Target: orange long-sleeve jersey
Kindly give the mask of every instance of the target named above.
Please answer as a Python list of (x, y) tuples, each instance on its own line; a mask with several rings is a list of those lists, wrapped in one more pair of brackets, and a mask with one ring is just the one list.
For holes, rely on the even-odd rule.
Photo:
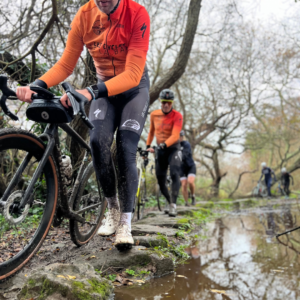
[(59, 61), (46, 73), (39, 79), (44, 81), (47, 84), (48, 88), (61, 82), (67, 78), (73, 71), (85, 44), (93, 59), (98, 76), (104, 81), (108, 92), (108, 96), (113, 96), (128, 90), (138, 85), (141, 79), (144, 70), (149, 43), (150, 25), (150, 18), (145, 8), (132, 0), (121, 0), (117, 9), (109, 16), (99, 10), (93, 0), (90, 0), (88, 3), (81, 7), (73, 20), (71, 24), (65, 49), (63, 54)]
[(160, 110), (154, 110), (150, 115), (150, 129), (146, 144), (150, 146), (155, 134), (157, 140), (157, 144), (164, 143), (169, 147), (179, 141), (180, 133), (182, 128), (183, 118), (180, 112), (173, 110), (169, 113), (165, 114)]

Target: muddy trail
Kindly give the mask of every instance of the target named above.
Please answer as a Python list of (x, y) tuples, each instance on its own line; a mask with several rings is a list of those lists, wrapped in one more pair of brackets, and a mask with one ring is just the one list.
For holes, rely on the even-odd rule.
[(197, 251), (194, 250), (193, 258), (182, 265), (177, 267), (174, 273), (158, 279), (152, 279), (146, 284), (140, 287), (119, 288), (115, 290), (115, 300), (127, 299), (131, 300), (154, 299), (190, 300), (225, 299), (300, 299), (300, 282), (299, 278), (300, 266), (300, 229), (280, 238), (280, 242), (277, 241), (275, 235), (300, 225), (300, 206), (293, 201), (270, 201), (256, 207), (245, 209), (239, 207), (208, 224), (204, 237), (196, 242)]
[(148, 211), (145, 219), (135, 222), (132, 227), (135, 245), (130, 251), (120, 253), (114, 246), (114, 236), (105, 238), (97, 236), (87, 245), (77, 248), (70, 239), (67, 224), (51, 229), (47, 238), (37, 255), (13, 278), (0, 285), (0, 300), (15, 299), (38, 299), (45, 300), (80, 299), (179, 299), (283, 299), (300, 299), (298, 276), (299, 270), (300, 232), (296, 231), (280, 240), (285, 244), (279, 244), (274, 237), (275, 234), (297, 226), (300, 215), (300, 210), (296, 200), (247, 200), (234, 201), (200, 202), (197, 207), (178, 207), (179, 216), (171, 218), (158, 211)]

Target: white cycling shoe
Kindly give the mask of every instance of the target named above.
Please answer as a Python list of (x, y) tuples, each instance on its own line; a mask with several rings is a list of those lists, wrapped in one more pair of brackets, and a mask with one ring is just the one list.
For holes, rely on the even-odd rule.
[(132, 236), (131, 231), (128, 225), (123, 223), (120, 223), (118, 227), (116, 232), (116, 236), (115, 245), (119, 251), (130, 249), (131, 249), (134, 244), (134, 241)]
[(115, 233), (119, 223), (120, 219), (120, 212), (118, 209), (112, 208), (113, 209), (109, 209), (106, 215), (106, 217), (103, 221), (99, 229), (97, 234), (103, 236), (107, 236), (111, 235)]

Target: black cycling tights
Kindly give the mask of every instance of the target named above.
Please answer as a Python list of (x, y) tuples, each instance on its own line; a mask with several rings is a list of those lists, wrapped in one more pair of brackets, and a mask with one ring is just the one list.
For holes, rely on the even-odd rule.
[[(122, 130), (117, 132), (116, 143), (117, 147), (118, 177), (118, 189), (121, 208), (121, 212), (133, 212), (133, 206), (138, 183), (138, 176), (136, 164), (136, 156), (137, 146), (140, 138), (138, 134), (131, 131)], [(105, 123), (100, 124), (93, 124), (97, 126), (95, 128), (91, 133), (90, 140), (94, 165), (97, 177), (101, 184), (105, 197), (112, 197), (116, 195), (116, 177), (115, 168), (111, 156), (110, 148), (113, 141), (113, 132), (105, 130)], [(99, 133), (101, 129), (101, 138), (99, 138)]]
[[(164, 150), (158, 150), (156, 155), (156, 174), (158, 183), (161, 191), (169, 203), (174, 203), (176, 204), (179, 192), (180, 186), (180, 175), (181, 155), (178, 145), (174, 145)], [(170, 176), (172, 180), (171, 191), (172, 195), (170, 197), (166, 184), (168, 166), (170, 166)]]

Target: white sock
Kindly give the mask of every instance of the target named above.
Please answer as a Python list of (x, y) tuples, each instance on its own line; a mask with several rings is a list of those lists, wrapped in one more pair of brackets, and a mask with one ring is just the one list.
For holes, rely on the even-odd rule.
[(110, 209), (114, 208), (119, 210), (119, 203), (116, 195), (112, 197), (105, 197), (108, 203), (108, 208)]
[(120, 224), (127, 224), (129, 226), (130, 232), (131, 230), (131, 219), (132, 213), (128, 212), (130, 213), (121, 213), (120, 220)]
[(176, 204), (174, 203), (170, 203), (172, 204), (170, 205), (176, 209)]

